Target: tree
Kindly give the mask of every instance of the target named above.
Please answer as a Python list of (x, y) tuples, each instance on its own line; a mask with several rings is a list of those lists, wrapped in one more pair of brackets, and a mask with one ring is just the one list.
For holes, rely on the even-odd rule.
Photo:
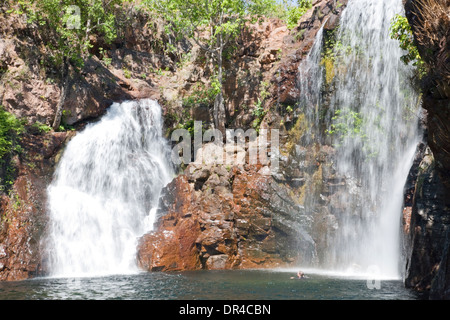
[(82, 68), (92, 46), (90, 37), (93, 33), (102, 36), (107, 44), (116, 38), (114, 6), (122, 3), (123, 0), (18, 0), (18, 9), (9, 11), (21, 14), (26, 14), (27, 22), (38, 26), (37, 30), (44, 40), (54, 66), (60, 72), (61, 80), (61, 92), (52, 128), (59, 129), (64, 101), (69, 87), (69, 76), (70, 66), (77, 71)]
[(175, 32), (179, 32), (185, 36), (194, 40), (197, 45), (212, 56), (216, 68), (216, 72), (211, 82), (216, 94), (213, 111), (215, 128), (223, 132), (225, 131), (226, 116), (224, 104), (223, 83), (224, 78), (223, 61), (223, 53), (225, 48), (234, 37), (238, 35), (246, 21), (253, 18), (256, 15), (260, 15), (270, 11), (270, 8), (276, 6), (276, 0), (255, 0), (251, 1), (237, 0), (206, 0), (202, 1), (194, 0), (146, 0), (149, 7), (168, 21)]
[(414, 37), (410, 26), (408, 21), (406, 17), (397, 14), (391, 21), (390, 30), (390, 37), (399, 41), (400, 48), (404, 50), (405, 54), (401, 56), (401, 60), (406, 64), (412, 63), (412, 65), (416, 67), (419, 78), (426, 74), (426, 69), (424, 60), (420, 56), (418, 49), (414, 42)]
[(21, 151), (20, 142), (20, 136), (24, 131), (24, 121), (17, 119), (14, 115), (7, 112), (1, 104), (0, 106), (0, 194), (5, 191), (7, 191), (12, 184), (14, 171), (14, 167), (10, 163), (12, 156)]

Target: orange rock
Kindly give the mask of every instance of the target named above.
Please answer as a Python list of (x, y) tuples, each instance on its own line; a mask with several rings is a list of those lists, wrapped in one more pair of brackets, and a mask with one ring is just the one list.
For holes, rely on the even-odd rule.
[[(271, 267), (291, 264), (294, 260), (289, 257), (298, 254), (296, 247), (290, 245), (296, 242), (297, 233), (273, 228), (273, 217), (277, 218), (277, 201), (284, 201), (289, 197), (286, 192), (284, 200), (279, 199), (273, 202), (271, 196), (271, 176), (260, 175), (254, 170), (244, 171), (234, 168), (226, 178), (234, 181), (225, 189), (232, 197), (213, 192), (216, 182), (208, 180), (203, 184), (201, 189), (193, 192), (197, 181), (191, 176), (181, 175), (169, 184), (162, 193), (160, 216), (157, 229), (141, 238), (138, 248), (138, 257), (139, 265), (142, 269), (151, 271), (158, 270), (170, 271), (177, 270), (216, 269)], [(224, 168), (219, 165), (209, 168), (211, 176)], [(289, 211), (295, 213), (295, 209), (290, 206)], [(267, 211), (275, 212), (268, 217)], [(204, 179), (199, 174), (197, 179)], [(296, 218), (292, 215), (287, 220)], [(193, 168), (187, 167), (186, 172)], [(288, 212), (282, 214), (288, 216)]]

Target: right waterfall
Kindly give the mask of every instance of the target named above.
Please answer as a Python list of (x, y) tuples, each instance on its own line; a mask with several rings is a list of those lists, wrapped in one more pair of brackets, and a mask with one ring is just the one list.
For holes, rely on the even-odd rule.
[(300, 107), (308, 120), (311, 133), (309, 143), (331, 144), (335, 149), (334, 167), (339, 176), (344, 177), (347, 187), (344, 192), (338, 193), (339, 202), (345, 204), (344, 213), (334, 213), (338, 222), (333, 239), (326, 249), (319, 267), (339, 271), (357, 270), (363, 272), (375, 268), (384, 277), (400, 277), (401, 245), (401, 218), (404, 186), (421, 134), (418, 122), (420, 110), (419, 96), (411, 83), (413, 68), (404, 64), (400, 58), (404, 53), (397, 41), (390, 38), (390, 24), (394, 15), (403, 13), (402, 0), (349, 0), (338, 27), (332, 31), (320, 31), (310, 55), (299, 65), (299, 78), (301, 93)]

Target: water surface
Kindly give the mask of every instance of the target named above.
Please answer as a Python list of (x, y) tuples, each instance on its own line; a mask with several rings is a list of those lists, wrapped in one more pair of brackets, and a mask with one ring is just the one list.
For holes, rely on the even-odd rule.
[(24, 281), (12, 282), (0, 282), (0, 300), (111, 300), (413, 300), (421, 298), (418, 294), (404, 287), (401, 280), (380, 280), (380, 289), (368, 289), (367, 279), (342, 277), (334, 275), (320, 274), (307, 274), (308, 279), (300, 280), (290, 279), (296, 273), (283, 271), (252, 270), (234, 271), (199, 271), (175, 273), (164, 273), (160, 272), (100, 277), (72, 278), (38, 278)]

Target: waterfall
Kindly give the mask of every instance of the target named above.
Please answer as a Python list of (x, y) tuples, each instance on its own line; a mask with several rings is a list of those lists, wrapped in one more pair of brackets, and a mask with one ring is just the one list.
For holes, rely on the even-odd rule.
[[(409, 81), (413, 71), (411, 67), (404, 65), (400, 58), (404, 54), (396, 40), (390, 39), (390, 23), (395, 14), (403, 14), (403, 8), (400, 0), (350, 0), (341, 17), (339, 28), (330, 34), (318, 33), (315, 46), (308, 57), (299, 67), (299, 79), (302, 92), (301, 106), (314, 131), (314, 143), (330, 143), (335, 147), (336, 155), (334, 166), (338, 174), (346, 180), (346, 192), (336, 193), (340, 203), (345, 204), (344, 213), (329, 205), (329, 211), (336, 216), (338, 226), (320, 267), (341, 271), (354, 269), (363, 272), (375, 267), (385, 277), (399, 277), (401, 256), (400, 239), (400, 226), (404, 186), (420, 135), (418, 124), (418, 96)], [(327, 130), (320, 129), (319, 121)], [(321, 48), (328, 45), (327, 50)]]
[(69, 142), (56, 170), (54, 179), (48, 189), (48, 200), (51, 225), (49, 240), (49, 260), (51, 276), (84, 276), (128, 273), (137, 271), (135, 260), (137, 238), (152, 229), (155, 211), (161, 189), (172, 179), (172, 168), (170, 164), (170, 149), (162, 135), (161, 107), (153, 100), (146, 99), (112, 104), (100, 121), (89, 125)]
[(314, 142), (314, 140), (321, 140), (320, 137), (321, 133), (319, 129), (319, 107), (323, 104), (321, 95), (323, 83), (323, 67), (321, 64), (321, 56), (323, 48), (323, 25), (318, 32), (314, 43), (306, 58), (301, 63), (299, 66), (299, 72), (298, 79), (300, 90), (302, 93), (299, 104), (304, 107), (307, 123), (309, 124), (308, 133), (305, 144), (310, 144)]

